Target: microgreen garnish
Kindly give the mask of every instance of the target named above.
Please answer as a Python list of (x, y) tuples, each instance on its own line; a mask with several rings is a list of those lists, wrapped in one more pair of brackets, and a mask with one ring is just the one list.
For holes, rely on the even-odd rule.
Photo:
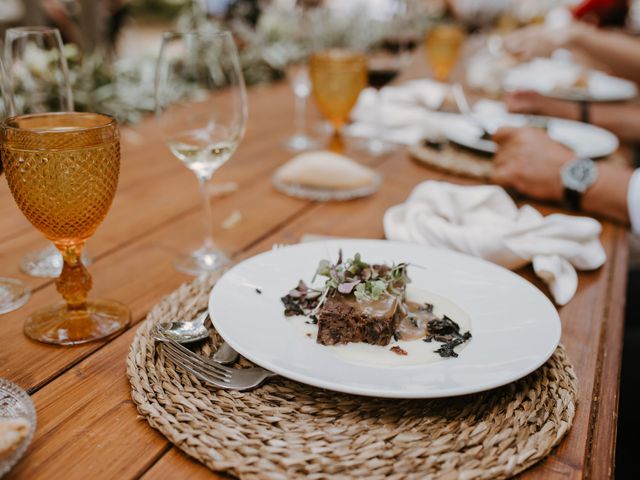
[(383, 264), (369, 264), (363, 261), (360, 254), (356, 253), (353, 258), (344, 260), (341, 249), (336, 263), (332, 264), (329, 260), (323, 259), (319, 263), (312, 281), (313, 283), (317, 277), (326, 277), (325, 284), (321, 290), (309, 287), (301, 280), (298, 286), (281, 299), (285, 307), (285, 316), (300, 315), (312, 315), (317, 313), (320, 307), (328, 295), (333, 292), (345, 295), (353, 294), (358, 301), (379, 300), (384, 294), (403, 296), (406, 284), (410, 281), (406, 272), (408, 263), (401, 263), (390, 267)]
[(327, 260), (321, 260), (316, 271), (314, 278), (318, 276), (326, 277), (324, 290), (336, 289), (339, 294), (349, 295), (353, 293), (357, 300), (361, 301), (372, 300), (378, 300), (383, 294), (402, 295), (405, 287), (409, 280), (406, 272), (408, 264), (404, 263), (392, 266), (373, 264), (369, 264), (363, 261), (359, 253), (355, 254), (353, 258), (343, 261), (341, 249), (336, 264), (332, 264)]

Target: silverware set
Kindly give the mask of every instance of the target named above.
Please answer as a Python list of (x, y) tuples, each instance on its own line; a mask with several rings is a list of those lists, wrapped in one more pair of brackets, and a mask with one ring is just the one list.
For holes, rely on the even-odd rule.
[(205, 311), (191, 321), (181, 322), (173, 322), (166, 326), (156, 325), (152, 332), (153, 337), (160, 345), (164, 354), (180, 367), (200, 380), (217, 388), (237, 390), (247, 390), (257, 387), (267, 379), (277, 375), (260, 367), (237, 369), (226, 366), (235, 362), (239, 356), (237, 352), (225, 342), (218, 348), (212, 358), (207, 358), (188, 349), (183, 344), (202, 340), (209, 337), (209, 331), (205, 324), (209, 313)]

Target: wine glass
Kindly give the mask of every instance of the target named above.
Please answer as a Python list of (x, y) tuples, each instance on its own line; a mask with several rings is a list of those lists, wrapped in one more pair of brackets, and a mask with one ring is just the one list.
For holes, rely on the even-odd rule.
[(294, 151), (301, 151), (313, 149), (319, 147), (319, 142), (308, 136), (306, 132), (306, 104), (311, 92), (311, 83), (308, 68), (306, 61), (301, 60), (288, 65), (285, 72), (294, 95), (294, 126), (295, 130), (294, 135), (287, 139), (284, 145), (287, 149)]
[(91, 276), (80, 260), (81, 250), (86, 240), (91, 237), (106, 215), (111, 204), (117, 187), (120, 164), (119, 132), (115, 119), (106, 115), (91, 113), (58, 112), (26, 115), (7, 118), (0, 126), (0, 147), (7, 181), (15, 201), (27, 219), (47, 238), (54, 243), (64, 258), (63, 270), (56, 280), (56, 288), (65, 301), (35, 311), (27, 318), (24, 329), (26, 335), (35, 340), (60, 345), (73, 345), (108, 337), (126, 328), (130, 321), (130, 314), (127, 307), (113, 300), (87, 299), (87, 295), (92, 286)]
[[(46, 27), (17, 27), (8, 29), (5, 34), (5, 55), (9, 77), (15, 100), (11, 114), (15, 115), (59, 111), (73, 111), (73, 100), (67, 63), (64, 55), (62, 39), (58, 29)], [(61, 273), (63, 262), (62, 256), (51, 242), (46, 248), (28, 253), (21, 260), (20, 269), (31, 276), (50, 278), (56, 277)], [(90, 261), (86, 250), (84, 250), (82, 259), (86, 266)]]
[(191, 32), (168, 32), (164, 34), (156, 71), (155, 95), (156, 99), (156, 115), (170, 151), (188, 168), (196, 175), (203, 196), (205, 240), (201, 247), (180, 257), (176, 265), (179, 270), (189, 274), (196, 275), (217, 270), (229, 263), (229, 259), (213, 242), (210, 198), (208, 184), (214, 172), (227, 162), (235, 151), (244, 134), (248, 115), (246, 89), (235, 44), (231, 32)]
[[(23, 282), (19, 280), (10, 278), (0, 277), (0, 314), (7, 313), (23, 306), (30, 298), (31, 292), (28, 286)], [(2, 102), (0, 102), (0, 118), (5, 119), (7, 113), (13, 109), (13, 98), (6, 82), (6, 75), (3, 62), (0, 57), (0, 93), (2, 96)], [(2, 175), (3, 169), (3, 163), (0, 153), (0, 175)]]
[(329, 49), (314, 53), (310, 58), (310, 73), (313, 94), (318, 107), (322, 113), (333, 126), (333, 136), (329, 148), (334, 151), (340, 153), (344, 151), (344, 143), (341, 132), (342, 127), (347, 123), (350, 113), (367, 82), (367, 60), (365, 54), (343, 49)]
[(378, 42), (371, 46), (368, 53), (367, 80), (369, 86), (376, 90), (372, 134), (366, 144), (366, 151), (373, 156), (381, 156), (391, 152), (397, 148), (393, 143), (383, 140), (382, 109), (382, 88), (394, 80), (411, 61), (411, 52), (415, 44), (413, 38), (408, 34), (400, 29), (403, 24), (402, 10), (397, 10), (389, 20), (381, 24), (380, 29), (383, 33)]
[(312, 51), (314, 38), (311, 34), (312, 19), (310, 17), (310, 9), (303, 4), (299, 4), (288, 10), (290, 37), (289, 48), (293, 51), (292, 60), (285, 69), (285, 74), (294, 95), (294, 134), (285, 141), (284, 147), (295, 152), (309, 150), (319, 147), (319, 142), (307, 135), (306, 120), (306, 108), (308, 99), (311, 93), (311, 81), (309, 76), (308, 55)]
[(466, 37), (466, 33), (462, 26), (450, 23), (440, 23), (432, 28), (425, 37), (425, 49), (428, 61), (432, 67), (435, 79), (439, 81), (444, 82), (448, 80), (451, 72), (457, 61), (463, 44)]

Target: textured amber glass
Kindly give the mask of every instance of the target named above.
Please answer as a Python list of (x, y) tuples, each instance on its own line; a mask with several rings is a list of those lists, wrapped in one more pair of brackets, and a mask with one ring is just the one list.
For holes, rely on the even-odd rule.
[(321, 112), (334, 125), (334, 136), (331, 146), (333, 150), (341, 151), (343, 148), (340, 132), (341, 127), (348, 122), (349, 115), (357, 100), (360, 93), (365, 87), (367, 83), (367, 59), (363, 54), (339, 49), (332, 49), (316, 53), (310, 57), (309, 70), (314, 98)]
[(57, 344), (73, 344), (82, 343), (111, 335), (125, 327), (129, 320), (129, 312), (122, 304), (106, 300), (86, 300), (92, 284), (90, 275), (79, 259), (84, 242), (93, 234), (106, 215), (116, 191), (120, 165), (119, 135), (116, 121), (107, 115), (64, 112), (20, 116), (6, 119), (1, 128), (1, 149), (6, 178), (17, 205), (31, 223), (56, 245), (64, 257), (63, 271), (55, 283), (66, 303), (34, 312), (27, 321), (25, 332), (34, 339)]
[(433, 69), (434, 77), (439, 81), (443, 82), (447, 81), (457, 61), (466, 36), (464, 29), (461, 26), (453, 24), (441, 24), (433, 27), (428, 33), (425, 38), (425, 50), (428, 61)]

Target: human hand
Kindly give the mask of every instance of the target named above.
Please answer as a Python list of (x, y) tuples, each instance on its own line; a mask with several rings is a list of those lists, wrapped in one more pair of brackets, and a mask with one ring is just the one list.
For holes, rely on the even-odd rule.
[(552, 52), (561, 47), (566, 41), (567, 33), (565, 29), (556, 29), (550, 28), (544, 25), (534, 25), (519, 29), (505, 36), (503, 45), (506, 50), (517, 58), (522, 61), (527, 61), (537, 57), (546, 57), (550, 56)]
[(499, 130), (494, 134), (493, 139), (499, 147), (494, 159), (494, 170), (490, 181), (507, 188), (513, 188), (526, 195), (541, 200), (550, 200), (560, 202), (563, 198), (563, 187), (561, 179), (561, 171), (564, 165), (576, 156), (569, 148), (552, 140), (543, 130), (536, 128), (516, 128), (506, 127)]
[(528, 90), (509, 92), (504, 95), (504, 101), (508, 111), (514, 113), (542, 115), (556, 117), (578, 120), (579, 114), (579, 107), (576, 103), (552, 98), (544, 96), (534, 91)]

